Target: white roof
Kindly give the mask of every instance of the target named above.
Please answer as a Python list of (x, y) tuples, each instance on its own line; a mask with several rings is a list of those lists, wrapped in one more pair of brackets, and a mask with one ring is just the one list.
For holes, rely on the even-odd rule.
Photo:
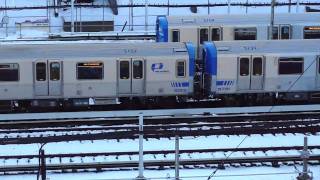
[[(127, 43), (121, 43), (116, 43), (60, 43), (54, 44), (50, 43), (46, 44), (0, 44), (0, 60), (15, 59), (29, 59), (27, 60), (36, 59), (40, 59), (42, 58), (47, 59), (54, 58), (60, 59), (76, 57), (126, 57), (130, 56), (134, 57), (139, 56), (171, 55), (178, 54), (186, 54), (187, 52), (186, 47), (184, 43), (159, 43), (145, 42), (139, 43), (135, 42)], [(178, 51), (174, 51), (175, 48)]]
[(232, 53), (249, 53), (247, 54), (254, 53), (318, 53), (320, 56), (320, 40), (254, 40), (248, 41), (250, 40), (246, 41), (221, 41), (215, 42), (215, 45), (219, 53), (227, 54)]
[[(186, 25), (190, 26), (209, 25), (245, 25), (252, 24), (256, 25), (263, 24), (270, 24), (270, 14), (231, 14), (229, 15), (205, 15), (173, 16), (167, 16), (169, 26), (173, 26)], [(304, 13), (296, 14), (292, 13), (292, 14), (287, 13), (275, 14), (275, 24), (300, 24), (309, 23), (320, 24), (320, 13)]]

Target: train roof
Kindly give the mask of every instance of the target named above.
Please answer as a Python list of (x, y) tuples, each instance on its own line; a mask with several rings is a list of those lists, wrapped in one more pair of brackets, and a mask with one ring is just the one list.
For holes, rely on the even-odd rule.
[[(233, 25), (238, 26), (251, 24), (253, 25), (266, 24), (270, 24), (270, 14), (230, 14), (228, 15), (205, 15), (171, 16), (166, 16), (167, 22), (170, 26), (177, 26), (182, 25), (189, 26), (210, 25), (214, 24), (215, 25)], [(283, 13), (275, 14), (275, 18), (274, 23), (277, 24), (316, 24), (320, 23), (320, 12), (311, 12), (309, 13)]]
[(140, 56), (154, 56), (182, 54), (186, 54), (187, 52), (186, 43), (156, 43), (152, 42), (110, 43), (74, 43), (46, 43), (34, 44), (36, 43), (28, 44), (5, 44), (7, 43), (0, 44), (0, 60), (11, 59), (15, 59), (54, 58), (60, 58), (58, 59), (77, 57), (122, 57), (131, 56), (135, 57)]
[(247, 40), (249, 41), (222, 41), (214, 42), (215, 46), (217, 50), (220, 54), (249, 53), (318, 53), (320, 56), (320, 40), (258, 40), (252, 41)]

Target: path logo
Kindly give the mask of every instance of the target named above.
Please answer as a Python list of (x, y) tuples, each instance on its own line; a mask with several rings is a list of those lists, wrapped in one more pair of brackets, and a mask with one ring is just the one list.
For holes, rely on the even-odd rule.
[(154, 72), (169, 72), (169, 71), (164, 69), (164, 64), (162, 63), (154, 63), (153, 65), (152, 63), (151, 70)]

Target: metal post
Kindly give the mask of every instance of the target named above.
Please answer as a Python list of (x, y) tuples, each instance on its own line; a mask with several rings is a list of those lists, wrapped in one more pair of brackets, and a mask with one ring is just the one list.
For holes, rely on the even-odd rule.
[(103, 28), (102, 28), (104, 32), (106, 30), (104, 29), (105, 23), (105, 12), (106, 0), (103, 0), (103, 4), (102, 13), (102, 18)]
[(133, 25), (134, 27), (133, 22), (133, 0), (130, 0), (130, 9), (129, 7), (130, 12), (129, 19), (130, 17), (129, 22), (130, 20), (130, 26), (131, 24), (130, 30), (133, 31)]
[(46, 180), (46, 166), (45, 155), (44, 150), (41, 150), (40, 153), (41, 162), (40, 160), (41, 164), (40, 162), (41, 165), (41, 178), (42, 180)]
[(297, 0), (296, 5), (296, 13), (299, 13), (300, 1), (301, 0)]
[(300, 175), (296, 178), (299, 180), (310, 180), (313, 178), (308, 175), (308, 160), (310, 155), (308, 151), (308, 140), (306, 136), (304, 138), (304, 147), (302, 153), (301, 151), (301, 156), (303, 160), (303, 172), (299, 174)]
[(271, 13), (270, 24), (269, 35), (269, 39), (273, 39), (273, 34), (274, 20), (274, 12), (275, 0), (272, 0), (271, 7)]
[(170, 9), (169, 4), (170, 6), (170, 0), (168, 0), (167, 3), (168, 6), (167, 11), (167, 16), (171, 15), (170, 14)]
[(292, 0), (289, 0), (288, 13), (291, 13), (291, 6)]
[(246, 15), (248, 12), (248, 0), (246, 2)]
[(137, 178), (138, 179), (145, 179), (144, 174), (143, 176), (144, 168), (143, 151), (143, 119), (144, 121), (143, 117), (143, 113), (140, 113), (139, 116), (139, 174)]
[(147, 35), (148, 27), (148, 0), (145, 0), (145, 32)]
[(74, 6), (74, 0), (71, 0), (71, 32), (74, 33), (74, 20), (73, 16)]
[(179, 180), (180, 179), (179, 176), (179, 137), (177, 134), (175, 137), (175, 180)]
[[(9, 17), (7, 15), (7, 0), (5, 0), (5, 9), (6, 7), (5, 13), (5, 17)], [(6, 37), (8, 37), (8, 23), (10, 22), (8, 22), (5, 24), (6, 28)]]
[(208, 0), (208, 16), (210, 13), (210, 0)]
[(231, 0), (228, 0), (228, 13), (229, 15), (231, 11), (230, 8), (231, 4)]
[(80, 28), (80, 32), (83, 32), (82, 27), (82, 8), (81, 7), (79, 8), (80, 12), (80, 18), (79, 16), (80, 21), (79, 24)]

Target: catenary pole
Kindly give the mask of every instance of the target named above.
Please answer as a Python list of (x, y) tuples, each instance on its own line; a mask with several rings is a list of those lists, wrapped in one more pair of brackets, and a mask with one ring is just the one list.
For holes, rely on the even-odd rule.
[(269, 32), (269, 39), (273, 39), (273, 34), (274, 20), (274, 14), (275, 0), (272, 0), (271, 7), (270, 25)]

